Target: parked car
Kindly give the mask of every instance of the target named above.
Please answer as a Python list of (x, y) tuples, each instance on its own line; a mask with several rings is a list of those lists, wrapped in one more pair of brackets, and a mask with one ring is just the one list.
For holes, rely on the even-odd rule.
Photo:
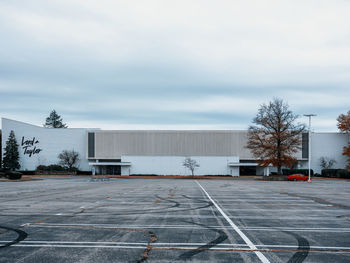
[(12, 171), (1, 168), (0, 169), (0, 177), (5, 177), (11, 180), (16, 180), (21, 179), (22, 175), (22, 173), (16, 171)]
[(306, 181), (310, 178), (309, 177), (303, 174), (291, 174), (293, 175), (289, 175), (288, 178), (289, 181)]

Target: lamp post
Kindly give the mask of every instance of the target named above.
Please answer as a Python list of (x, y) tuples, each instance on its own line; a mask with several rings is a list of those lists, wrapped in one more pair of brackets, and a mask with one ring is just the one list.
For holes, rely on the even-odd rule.
[(309, 118), (309, 127), (308, 142), (309, 146), (308, 153), (308, 182), (311, 182), (311, 117), (316, 116), (318, 115), (312, 114), (305, 114), (303, 115)]

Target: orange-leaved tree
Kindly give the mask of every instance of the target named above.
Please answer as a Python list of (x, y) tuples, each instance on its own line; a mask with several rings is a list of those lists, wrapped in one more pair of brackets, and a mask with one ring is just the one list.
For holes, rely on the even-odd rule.
[(299, 116), (294, 114), (289, 108), (288, 104), (281, 99), (275, 98), (267, 104), (262, 104), (256, 116), (253, 120), (254, 125), (249, 126), (247, 146), (258, 160), (259, 165), (263, 167), (269, 166), (270, 164), (278, 168), (278, 172), (280, 175), (282, 166), (291, 167), (296, 161), (294, 154), (301, 149), (301, 135), (305, 130), (305, 124), (294, 123)]
[[(338, 123), (337, 126), (340, 131), (348, 134), (349, 138), (350, 136), (350, 110), (346, 113), (348, 114), (340, 114), (337, 119)], [(350, 140), (348, 137), (348, 146), (344, 146), (343, 151), (343, 155), (349, 157), (347, 161), (348, 161), (347, 169), (350, 170)]]

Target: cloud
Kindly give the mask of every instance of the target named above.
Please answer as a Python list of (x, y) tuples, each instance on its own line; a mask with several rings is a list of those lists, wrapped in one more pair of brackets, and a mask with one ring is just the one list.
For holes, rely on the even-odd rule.
[(336, 130), (333, 119), (350, 108), (347, 99), (350, 95), (350, 36), (348, 32), (350, 5), (348, 1), (230, 1), (209, 1), (205, 0), (179, 1), (104, 1), (58, 0), (49, 2), (41, 0), (23, 1), (14, 0), (0, 2), (0, 32), (2, 39), (0, 46), (0, 112), (1, 116), (40, 123), (53, 107), (60, 112), (71, 125), (85, 123), (89, 126), (119, 127), (154, 127), (200, 127), (241, 128), (249, 125), (260, 104), (267, 102), (274, 97), (280, 97), (289, 102), (292, 110), (301, 115), (310, 112), (317, 113), (320, 120), (315, 127), (320, 130)]

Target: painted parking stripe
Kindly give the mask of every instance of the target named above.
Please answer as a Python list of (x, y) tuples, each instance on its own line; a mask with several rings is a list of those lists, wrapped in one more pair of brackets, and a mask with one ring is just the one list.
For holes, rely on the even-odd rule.
[[(35, 245), (50, 245), (48, 244), (57, 245), (68, 245), (66, 246), (73, 245), (109, 245), (113, 247), (116, 247), (111, 245), (117, 245), (125, 247), (131, 247), (136, 248), (134, 247), (142, 246), (143, 249), (148, 243), (146, 242), (120, 242), (94, 241), (96, 242), (90, 241), (41, 241), (33, 240), (31, 241), (21, 241), (18, 245), (28, 246), (32, 244)], [(175, 247), (181, 246), (179, 247), (202, 246), (207, 244), (205, 243), (156, 243), (151, 246), (156, 247), (164, 247), (162, 246)], [(310, 246), (311, 249), (334, 250), (350, 250), (350, 247), (345, 247), (323, 246)], [(256, 247), (267, 248), (298, 248), (298, 245), (278, 245), (266, 244), (264, 245), (255, 245)], [(217, 245), (217, 247), (234, 248), (238, 247), (242, 247), (243, 249), (247, 249), (248, 245), (246, 244), (232, 244), (222, 243)], [(7, 240), (3, 240), (5, 241), (0, 241), (0, 244), (11, 242)]]
[[(339, 221), (344, 221), (344, 219), (339, 217), (339, 218), (332, 216), (328, 215), (316, 216), (306, 216), (302, 215), (298, 216), (287, 216), (289, 215), (281, 216), (255, 216), (244, 215), (240, 216), (231, 216), (231, 218), (239, 219), (256, 220), (277, 220), (287, 222), (292, 222), (296, 220), (303, 220), (304, 222), (309, 221), (318, 220), (322, 220), (324, 221), (317, 224), (324, 224), (328, 222)], [(50, 216), (50, 215), (54, 216), (57, 214), (17, 214), (5, 215), (1, 214), (0, 217), (5, 216), (36, 216), (41, 217), (46, 216)], [(193, 215), (183, 214), (175, 214), (171, 215), (167, 215), (167, 218), (193, 218)], [(88, 216), (96, 218), (105, 218), (105, 213), (89, 213)], [(212, 215), (196, 215), (196, 218), (203, 218), (207, 219), (216, 218)], [(143, 218), (159, 218), (159, 215), (149, 214), (143, 214)], [(135, 217), (139, 217), (139, 214), (131, 214), (127, 216), (130, 219)], [(112, 213), (108, 215), (112, 215), (119, 216), (122, 214), (115, 214)], [(218, 217), (222, 217), (222, 215), (218, 215)], [(70, 213), (66, 216), (71, 215)]]
[[(20, 226), (41, 227), (61, 227), (88, 226), (92, 226), (108, 228), (129, 228), (152, 229), (208, 229), (205, 227), (200, 226), (184, 225), (166, 225), (162, 226), (156, 225), (133, 225), (127, 224), (129, 225), (105, 224), (64, 224), (40, 223), (33, 225), (28, 223)], [(310, 232), (319, 232), (323, 233), (328, 232), (336, 232), (334, 233), (342, 232), (340, 233), (346, 232), (350, 232), (350, 228), (309, 228), (305, 227), (301, 228), (295, 227), (272, 227), (274, 228), (266, 227), (243, 227), (242, 229), (250, 231), (277, 231), (275, 232), (283, 231), (287, 231)], [(211, 225), (210, 228), (217, 229), (226, 229), (226, 227), (222, 226)]]
[[(195, 181), (198, 185), (201, 188), (208, 198), (214, 205), (226, 220), (231, 226), (241, 237), (250, 248), (250, 249), (255, 250), (257, 250), (256, 246), (250, 241), (250, 240), (237, 226), (223, 211), (210, 196), (207, 192), (201, 185), (198, 181)], [(263, 263), (270, 263), (270, 261), (259, 251), (254, 251), (254, 252)]]

